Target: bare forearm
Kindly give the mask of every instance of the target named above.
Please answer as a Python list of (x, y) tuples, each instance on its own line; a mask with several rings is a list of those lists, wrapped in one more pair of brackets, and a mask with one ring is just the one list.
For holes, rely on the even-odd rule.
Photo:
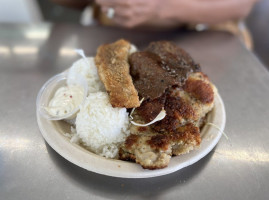
[[(229, 20), (240, 19), (246, 17), (249, 13), (252, 7), (256, 0), (199, 0), (191, 0), (189, 1), (181, 1), (183, 2), (177, 1), (180, 3), (178, 13), (176, 10), (173, 12), (177, 13), (173, 16), (180, 22), (201, 23), (213, 24), (223, 22)], [(181, 6), (185, 6), (185, 8)]]
[(105, 13), (110, 8), (114, 8), (115, 12), (113, 19), (114, 22), (120, 26), (128, 27), (129, 28), (151, 24), (154, 25), (167, 26), (165, 25), (174, 26), (184, 23), (204, 23), (211, 24), (220, 23), (229, 20), (241, 19), (247, 16), (256, 0), (164, 0), (95, 0), (101, 7)]

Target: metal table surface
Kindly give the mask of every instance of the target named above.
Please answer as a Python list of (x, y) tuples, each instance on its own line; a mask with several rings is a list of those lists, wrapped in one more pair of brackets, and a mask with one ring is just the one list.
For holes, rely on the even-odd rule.
[[(183, 33), (177, 31), (156, 33), (147, 31), (134, 31), (100, 27), (82, 27), (78, 25), (50, 24), (28, 25), (7, 25), (0, 25), (0, 111), (1, 115), (0, 124), (0, 199), (6, 200), (11, 199), (122, 199), (242, 199), (268, 199), (269, 171), (269, 74), (253, 54), (245, 49), (237, 38), (229, 34), (217, 32)], [(73, 53), (72, 48), (83, 48), (87, 55), (94, 55), (98, 46), (103, 43), (113, 41), (120, 38), (125, 38), (129, 40), (140, 48), (144, 47), (151, 41), (162, 39), (172, 40), (177, 44), (186, 49), (201, 66), (203, 70), (217, 86), (226, 106), (227, 119), (225, 131), (229, 137), (228, 141), (223, 137), (211, 153), (195, 164), (171, 174), (159, 177), (144, 179), (126, 179), (110, 177), (93, 173), (80, 168), (67, 161), (55, 152), (43, 139), (36, 122), (35, 104), (37, 93), (46, 80), (55, 74), (66, 69), (79, 57)]]

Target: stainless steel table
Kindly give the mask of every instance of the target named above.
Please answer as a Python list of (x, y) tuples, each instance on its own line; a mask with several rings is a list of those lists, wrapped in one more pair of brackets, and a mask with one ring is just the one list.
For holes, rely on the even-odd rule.
[[(190, 33), (177, 31), (156, 33), (145, 31), (129, 31), (117, 29), (100, 27), (91, 27), (87, 28), (76, 25), (61, 25), (42, 24), (38, 25), (0, 25), (0, 111), (1, 115), (0, 124), (0, 199), (6, 200), (11, 199), (112, 199), (236, 199), (248, 200), (259, 199), (269, 199), (269, 74), (253, 54), (245, 49), (237, 38), (229, 34), (216, 32)], [(87, 55), (94, 55), (99, 44), (110, 42), (120, 38), (125, 38), (136, 44), (139, 48), (143, 48), (151, 41), (162, 39), (171, 40), (186, 49), (202, 67), (205, 72), (217, 86), (226, 106), (227, 120), (225, 131), (230, 139), (222, 138), (214, 150), (208, 155), (197, 163), (172, 174), (154, 178), (144, 179), (125, 179), (109, 177), (93, 173), (77, 167), (60, 156), (45, 142), (40, 133), (36, 122), (35, 103), (37, 93), (46, 80), (55, 74), (69, 67), (79, 57), (73, 53), (72, 48), (83, 48)]]

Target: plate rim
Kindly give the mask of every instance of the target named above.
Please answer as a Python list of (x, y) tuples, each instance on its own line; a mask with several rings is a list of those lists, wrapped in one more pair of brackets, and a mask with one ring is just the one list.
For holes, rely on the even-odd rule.
[[(214, 108), (216, 113), (221, 115), (218, 124), (216, 124), (220, 130), (218, 130), (211, 126), (207, 126), (207, 133), (211, 131), (216, 132), (215, 136), (207, 146), (201, 152), (201, 147), (205, 142), (203, 138), (200, 148), (193, 150), (189, 153), (171, 158), (171, 160), (169, 164), (166, 168), (154, 170), (150, 170), (144, 169), (138, 164), (125, 161), (110, 159), (105, 158), (95, 154), (86, 150), (82, 147), (78, 148), (78, 145), (74, 144), (67, 140), (60, 139), (55, 141), (51, 135), (47, 133), (42, 122), (42, 119), (48, 121), (41, 116), (37, 109), (36, 111), (37, 121), (39, 129), (43, 137), (46, 141), (57, 153), (70, 162), (82, 168), (92, 172), (113, 177), (124, 178), (148, 178), (166, 175), (174, 172), (191, 165), (197, 162), (204, 157), (216, 146), (220, 139), (226, 123), (226, 116), (225, 107), (222, 99), (218, 92), (215, 96), (216, 97), (215, 104)], [(188, 157), (193, 154), (195, 155), (191, 159), (187, 159), (183, 162), (179, 164), (171, 166), (172, 159), (177, 160), (183, 157)], [(73, 151), (84, 158), (89, 157), (90, 160), (84, 160), (77, 157), (71, 156), (75, 154)], [(111, 164), (112, 161), (113, 163), (112, 169), (108, 169), (106, 164)], [(128, 169), (129, 166), (133, 171), (131, 172), (121, 170), (123, 169)], [(96, 165), (95, 160), (101, 164), (105, 164), (105, 166)], [(57, 137), (64, 137), (60, 132)], [(218, 107), (215, 105), (218, 104)], [(214, 117), (211, 119), (215, 119)], [(65, 145), (69, 145), (66, 147)], [(91, 163), (91, 165), (87, 164)]]

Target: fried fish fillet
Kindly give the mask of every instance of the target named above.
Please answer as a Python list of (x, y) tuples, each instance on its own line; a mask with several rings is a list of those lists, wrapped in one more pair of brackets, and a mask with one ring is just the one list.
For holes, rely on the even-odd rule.
[(140, 106), (138, 93), (133, 84), (133, 82), (129, 73), (128, 54), (129, 56), (130, 43), (122, 39), (110, 44), (101, 45), (98, 49), (95, 60), (99, 75), (101, 80), (104, 84), (107, 91), (109, 95), (110, 101), (113, 107), (120, 107), (131, 108)]

